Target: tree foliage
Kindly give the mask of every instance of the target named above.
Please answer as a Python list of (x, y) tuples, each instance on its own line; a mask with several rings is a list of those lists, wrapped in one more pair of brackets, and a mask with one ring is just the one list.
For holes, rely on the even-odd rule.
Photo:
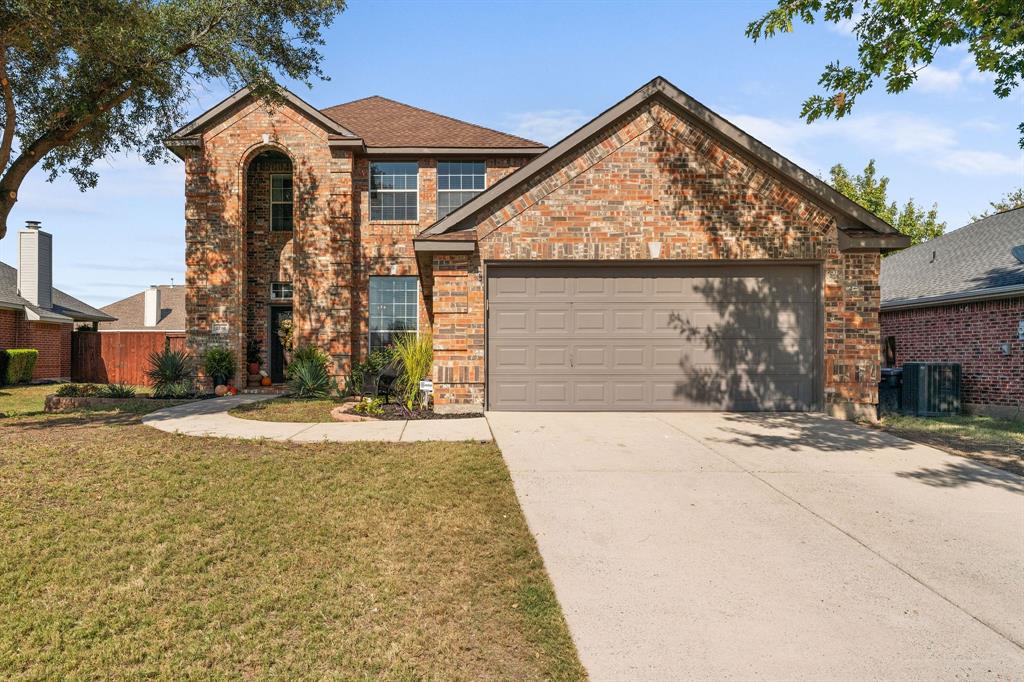
[(971, 216), (971, 221), (977, 221), (999, 212), (1020, 208), (1024, 208), (1024, 186), (1015, 190), (1005, 193), (1000, 199), (989, 204), (990, 208), (985, 210), (980, 214)]
[(344, 0), (0, 0), (0, 239), (6, 232), (6, 221), (25, 175), (40, 163), (51, 179), (67, 172), (83, 191), (96, 185), (95, 160), (131, 150), (152, 164), (167, 157), (161, 141), (179, 126), (194, 91), (210, 81), (226, 82), (230, 87), (250, 86), (256, 95), (268, 101), (279, 101), (281, 96), (274, 74), (309, 83), (312, 77), (325, 78), (320, 68), (322, 31), (344, 7)]
[[(964, 45), (974, 60), (979, 71), (994, 74), (993, 93), (1000, 98), (1007, 98), (1024, 77), (1024, 11), (1019, 0), (779, 0), (776, 7), (748, 25), (746, 35), (755, 41), (782, 33), (791, 33), (795, 21), (812, 24), (819, 18), (836, 24), (850, 23), (858, 44), (858, 63), (855, 67), (835, 61), (827, 64), (819, 80), (826, 94), (810, 96), (803, 104), (801, 115), (809, 123), (820, 117), (842, 117), (850, 112), (858, 96), (874, 86), (877, 79), (884, 81), (887, 92), (893, 94), (905, 91), (913, 84), (921, 70), (931, 64), (939, 48)], [(1024, 149), (1024, 123), (1020, 123), (1020, 146)]]
[(911, 239), (913, 245), (942, 235), (946, 228), (946, 223), (937, 221), (937, 203), (929, 209), (916, 205), (911, 197), (900, 210), (896, 201), (890, 201), (888, 197), (889, 178), (885, 176), (878, 177), (873, 158), (868, 163), (862, 173), (851, 176), (848, 170), (841, 164), (837, 164), (830, 169), (830, 184), (837, 190), (895, 227)]

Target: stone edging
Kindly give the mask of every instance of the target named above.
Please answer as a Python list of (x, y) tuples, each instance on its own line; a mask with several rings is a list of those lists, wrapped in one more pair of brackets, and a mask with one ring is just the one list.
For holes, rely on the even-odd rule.
[(44, 412), (51, 413), (66, 412), (99, 407), (116, 407), (140, 403), (159, 408), (163, 408), (181, 404), (182, 400), (174, 399), (156, 399), (139, 396), (131, 398), (115, 398), (95, 396), (59, 396), (54, 393), (45, 397)]

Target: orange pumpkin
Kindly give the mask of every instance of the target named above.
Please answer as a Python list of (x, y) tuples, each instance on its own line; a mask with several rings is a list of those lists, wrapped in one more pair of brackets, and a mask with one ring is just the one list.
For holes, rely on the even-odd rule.
[(224, 385), (217, 385), (214, 391), (215, 395), (219, 397), (224, 396), (228, 391), (228, 387)]
[(270, 377), (268, 376), (263, 376), (260, 382), (262, 386), (267, 387), (271, 386), (272, 385), (272, 381)]

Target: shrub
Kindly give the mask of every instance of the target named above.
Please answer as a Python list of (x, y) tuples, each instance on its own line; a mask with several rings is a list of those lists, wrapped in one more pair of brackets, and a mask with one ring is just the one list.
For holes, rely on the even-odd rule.
[(107, 384), (101, 388), (99, 392), (103, 397), (113, 398), (128, 399), (136, 397), (136, 390), (134, 386), (124, 383)]
[(289, 365), (289, 386), (294, 397), (301, 399), (321, 399), (330, 397), (337, 389), (336, 383), (329, 373), (326, 362), (319, 358), (306, 356), (298, 360), (293, 360)]
[(30, 382), (38, 357), (38, 351), (34, 349), (8, 349), (0, 351), (0, 384), (13, 385)]
[(212, 346), (206, 352), (204, 356), (204, 371), (213, 381), (214, 385), (221, 385), (225, 384), (233, 378), (236, 372), (237, 368), (235, 357), (231, 350), (218, 346)]
[(290, 376), (290, 368), (292, 364), (301, 361), (307, 361), (317, 362), (326, 366), (329, 363), (330, 359), (326, 352), (315, 346), (309, 345), (297, 347), (293, 352), (288, 366), (285, 370), (286, 375)]
[(147, 377), (153, 383), (153, 393), (155, 397), (164, 397), (168, 387), (187, 381), (191, 384), (194, 394), (194, 382), (192, 382), (193, 365), (191, 356), (185, 351), (166, 349), (162, 351), (151, 353), (149, 357), (150, 368), (145, 372)]
[[(380, 374), (394, 359), (394, 351), (390, 346), (371, 352), (366, 361), (361, 363), (354, 363), (350, 374), (346, 381), (346, 394), (363, 396), (365, 390), (366, 381), (372, 378), (376, 381)], [(376, 393), (376, 382), (372, 391)]]
[(407, 409), (412, 410), (420, 394), (419, 383), (429, 375), (432, 364), (432, 339), (430, 334), (405, 333), (396, 337), (394, 344), (395, 357), (399, 364), (400, 372), (398, 377), (395, 381), (395, 387)]
[(191, 378), (187, 378), (177, 381), (168, 383), (164, 385), (158, 390), (154, 388), (153, 396), (157, 398), (168, 399), (183, 399), (195, 397), (198, 392), (195, 381)]
[(365, 398), (352, 407), (352, 412), (359, 414), (364, 414), (370, 416), (378, 416), (384, 413), (383, 404), (383, 398), (374, 397), (372, 398)]
[(56, 395), (62, 397), (91, 397), (100, 395), (101, 391), (101, 387), (94, 384), (79, 384), (70, 383), (60, 385), (55, 392)]
[(262, 341), (258, 339), (251, 339), (247, 342), (246, 357), (246, 363), (253, 363), (262, 366)]

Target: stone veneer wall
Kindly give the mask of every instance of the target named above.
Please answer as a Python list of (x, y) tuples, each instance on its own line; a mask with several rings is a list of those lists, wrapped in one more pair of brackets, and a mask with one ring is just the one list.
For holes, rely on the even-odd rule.
[(824, 265), (824, 379), (826, 404), (833, 413), (870, 415), (877, 398), (879, 359), (879, 253), (840, 253), (837, 226), (832, 215), (704, 132), (703, 128), (674, 114), (656, 101), (650, 101), (587, 142), (530, 182), (521, 192), (495, 200), (476, 220), (480, 255), (434, 257), (435, 397), (440, 409), (455, 410), (484, 404), (484, 288), (482, 262), (640, 260), (649, 259), (648, 241), (662, 242), (660, 259), (688, 261), (781, 260), (817, 261)]

